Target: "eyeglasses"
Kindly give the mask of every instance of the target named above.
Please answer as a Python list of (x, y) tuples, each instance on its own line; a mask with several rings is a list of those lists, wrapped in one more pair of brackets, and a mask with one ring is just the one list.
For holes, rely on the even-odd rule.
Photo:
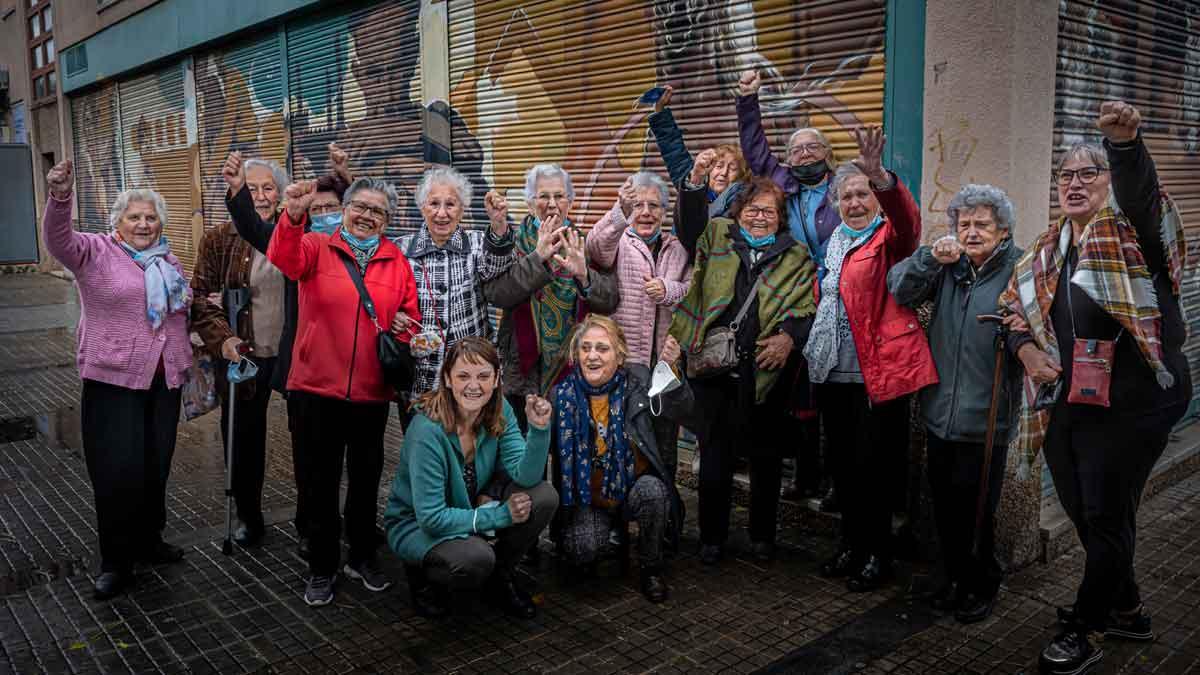
[(770, 207), (746, 206), (742, 209), (742, 213), (748, 217), (755, 217), (778, 218), (779, 212), (775, 207)]
[(564, 202), (567, 200), (567, 196), (563, 193), (556, 193), (552, 195), (547, 193), (541, 193), (536, 196), (536, 200), (540, 203), (547, 204), (551, 202)]
[(1057, 183), (1062, 186), (1069, 186), (1077, 176), (1082, 184), (1093, 184), (1101, 174), (1110, 170), (1094, 166), (1072, 170), (1066, 169), (1058, 171), (1056, 175)]
[(634, 212), (638, 212), (645, 210), (651, 213), (657, 213), (663, 210), (663, 206), (657, 202), (648, 202), (641, 201), (634, 203), (632, 207)]
[(823, 144), (816, 142), (799, 144), (787, 148), (790, 155), (801, 154), (802, 151), (814, 155), (825, 149)]
[(310, 206), (309, 211), (310, 216), (326, 215), (327, 214), (336, 212), (341, 209), (340, 204), (334, 203), (329, 203), (327, 204), (314, 204)]
[(355, 200), (350, 202), (349, 207), (354, 212), (359, 215), (368, 215), (376, 220), (384, 221), (388, 218), (388, 214), (386, 210), (380, 208), (360, 201)]

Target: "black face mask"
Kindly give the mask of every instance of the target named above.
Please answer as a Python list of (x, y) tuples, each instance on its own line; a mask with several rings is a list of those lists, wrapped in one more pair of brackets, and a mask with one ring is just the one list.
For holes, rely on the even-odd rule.
[(804, 185), (815, 185), (821, 182), (825, 178), (828, 173), (828, 164), (823, 160), (808, 164), (789, 167), (789, 170), (791, 175)]

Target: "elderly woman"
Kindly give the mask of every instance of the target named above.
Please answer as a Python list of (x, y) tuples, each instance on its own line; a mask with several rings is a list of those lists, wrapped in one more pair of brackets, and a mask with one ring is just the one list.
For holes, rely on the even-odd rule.
[[(257, 252), (265, 256), (276, 225), (278, 206), (287, 183), (286, 175), (275, 166), (255, 160), (243, 160), (239, 151), (227, 157), (222, 173), (227, 186), (226, 203), (236, 233)], [(296, 281), (283, 277), (282, 323), (278, 330), (278, 344), (274, 349), (274, 362), (266, 374), (260, 367), (260, 377), (253, 385), (254, 397), (246, 407), (256, 409), (253, 402), (261, 398), (264, 406), (270, 389), (286, 396), (298, 315), (298, 291)], [(346, 154), (334, 144), (329, 144), (331, 173), (316, 180), (314, 197), (308, 208), (305, 230), (331, 234), (341, 221), (343, 195), (351, 180)], [(292, 398), (287, 396), (288, 428), (291, 433), (293, 468), (297, 489), (295, 524), (299, 538), (297, 552), (303, 560), (309, 557), (309, 540), (307, 487), (303, 479), (305, 436), (297, 433), (293, 422), (297, 416)], [(213, 339), (221, 339), (224, 311), (210, 306), (204, 313), (212, 323), (201, 321), (196, 328), (203, 334), (207, 324)], [(242, 246), (232, 244), (222, 236), (218, 241), (234, 247), (232, 259), (247, 263), (248, 254)], [(225, 282), (224, 273), (209, 276), (204, 285), (215, 287)], [(258, 343), (255, 355), (262, 358), (263, 335), (253, 333)], [(239, 451), (234, 476), (245, 475), (241, 465), (243, 453)], [(229, 263), (219, 256), (210, 259), (210, 269)], [(258, 489), (245, 491), (257, 501), (262, 487), (259, 479)], [(260, 309), (267, 309), (266, 294), (259, 292)], [(235, 447), (243, 451), (247, 446), (239, 436)], [(238, 533), (237, 537), (247, 543), (254, 539)], [(240, 408), (235, 416), (235, 422), (245, 418)], [(267, 180), (263, 166), (268, 168), (274, 180)], [(238, 329), (248, 329), (247, 321), (241, 320)], [(197, 301), (211, 305), (203, 295)], [(257, 174), (257, 180), (249, 180), (251, 173)], [(202, 264), (206, 258), (203, 251), (199, 257)], [(268, 380), (269, 388), (263, 385)]]
[(888, 291), (887, 275), (891, 267), (913, 253), (920, 239), (921, 215), (910, 193), (894, 174), (884, 169), (880, 160), (885, 140), (880, 128), (855, 130), (860, 157), (839, 167), (832, 186), (842, 222), (829, 239), (817, 313), (804, 351), (812, 382), (818, 385), (817, 396), (830, 449), (833, 478), (842, 507), (841, 550), (820, 569), (826, 577), (848, 577), (847, 587), (856, 593), (877, 588), (891, 577), (891, 507), (886, 495), (894, 480), (895, 455), (907, 451), (908, 395), (938, 381), (929, 346), (912, 309), (898, 304)]
[[(288, 380), (296, 433), (306, 436), (304, 480), (308, 485), (311, 575), (304, 598), (309, 605), (325, 605), (332, 601), (334, 580), (340, 559), (338, 499), (344, 456), (346, 460), (349, 487), (345, 514), (350, 550), (343, 572), (372, 591), (384, 591), (391, 583), (378, 569), (375, 557), (376, 497), (383, 464), (383, 439), (390, 403), (397, 393), (387, 380), (377, 353), (377, 338), (399, 311), (420, 322), (416, 285), (409, 264), (397, 247), (381, 235), (397, 205), (395, 188), (375, 178), (359, 178), (346, 190), (341, 224), (330, 234), (304, 231), (309, 208), (317, 195), (313, 181), (288, 186), (286, 207), (268, 249), (268, 259), (299, 285), (299, 316), (296, 358)], [(356, 287), (355, 276), (360, 277), (374, 307), (374, 316), (369, 314)], [(395, 335), (406, 347), (409, 334), (401, 332)]]
[[(975, 320), (978, 315), (993, 313), (1022, 251), (1012, 243), (1013, 207), (1005, 192), (990, 185), (966, 185), (950, 200), (947, 212), (951, 234), (919, 249), (888, 272), (888, 286), (896, 301), (911, 308), (931, 300), (933, 309), (928, 338), (939, 382), (920, 391), (920, 412), (927, 431), (927, 469), (947, 583), (933, 597), (934, 608), (952, 612), (961, 623), (976, 623), (990, 616), (1003, 573), (994, 556), (994, 517), (1006, 464), (1008, 435), (1015, 406), (1019, 368), (1013, 360), (1001, 384), (987, 486), (981, 486), (995, 365), (996, 326)], [(986, 494), (980, 529), (976, 532), (977, 502), (981, 489)], [(978, 536), (978, 550), (973, 552), (973, 542)]]
[(590, 311), (605, 314), (615, 311), (618, 300), (617, 286), (614, 274), (590, 269), (585, 255), (585, 235), (568, 217), (575, 197), (569, 174), (557, 165), (541, 164), (528, 169), (525, 178), (525, 198), (530, 211), (514, 233), (516, 253), (515, 260), (505, 273), (486, 283), (488, 299), (505, 311), (500, 324), (498, 345), (504, 360), (505, 391), (523, 429), (523, 397), (530, 394), (544, 395), (565, 375), (568, 353), (567, 344), (571, 330), (578, 319)]
[[(677, 237), (661, 229), (670, 203), (668, 185), (654, 173), (640, 172), (629, 177), (621, 188), (619, 201), (594, 227), (586, 243), (587, 256), (599, 267), (616, 270), (620, 299), (613, 316), (628, 342), (628, 361), (649, 368), (653, 367), (665, 342), (673, 308), (685, 296), (690, 284), (690, 270), (687, 250)], [(676, 467), (676, 441), (678, 426), (665, 418), (659, 417), (654, 419), (658, 444), (668, 471), (666, 475), (673, 483)]]
[(648, 122), (672, 183), (682, 185), (685, 180), (696, 187), (704, 187), (704, 202), (709, 214), (714, 217), (724, 215), (741, 188), (743, 182), (749, 175), (749, 168), (739, 149), (736, 145), (722, 144), (703, 150), (694, 160), (687, 149), (682, 131), (678, 126), (669, 107), (674, 88), (668, 84), (662, 96), (655, 104), (655, 112), (648, 117)]
[(1154, 640), (1154, 634), (1134, 575), (1136, 513), (1147, 478), (1166, 446), (1171, 429), (1185, 412), (1193, 391), (1183, 347), (1187, 332), (1180, 310), (1180, 284), (1186, 244), (1177, 211), (1160, 188), (1155, 166), (1140, 136), (1140, 113), (1125, 102), (1104, 102), (1099, 109), (1098, 126), (1104, 137), (1103, 147), (1080, 143), (1064, 153), (1055, 177), (1062, 217), (1037, 239), (1019, 262), (1001, 303), (1022, 317), (1028, 328), (1010, 336), (1026, 374), (1026, 397), (1017, 441), (1025, 463), (1041, 445), (1059, 498), (1076, 529), (1086, 555), (1084, 574), (1073, 606), (1058, 610), (1063, 629), (1041, 653), (1042, 673), (1079, 673), (1102, 658), (1098, 639)]
[(132, 582), (135, 562), (158, 564), (180, 561), (184, 550), (161, 539), (166, 520), (165, 492), (174, 450), (181, 402), (181, 388), (192, 360), (187, 323), (191, 294), (181, 266), (162, 233), (167, 221), (167, 205), (154, 190), (136, 189), (122, 191), (110, 209), (110, 235), (77, 233), (71, 228), (73, 169), (70, 159), (53, 167), (46, 177), (50, 193), (42, 223), (46, 249), (75, 276), (82, 311), (78, 327), (77, 365), (83, 382), (81, 400), (83, 450), (94, 494), (101, 563), (94, 587), (95, 598), (105, 600), (117, 595)]
[[(500, 386), (500, 358), (494, 346), (481, 336), (466, 336), (447, 349), (439, 376), (440, 386), (422, 394), (415, 404), (416, 413), (405, 436), (384, 517), (388, 543), (406, 564), (414, 606), (421, 615), (434, 617), (446, 614), (450, 594), (485, 589), (486, 597), (512, 617), (532, 619), (537, 610), (529, 595), (513, 581), (513, 570), (555, 513), (559, 496), (543, 478), (550, 438), (551, 405), (546, 400), (530, 395), (523, 404), (530, 429), (524, 438), (511, 405), (503, 398)], [(487, 496), (486, 486), (500, 474), (506, 486), (497, 501)], [(494, 546), (483, 537), (495, 534)]]
[[(608, 541), (615, 522), (638, 522), (638, 552), (642, 593), (653, 603), (663, 602), (668, 596), (662, 547), (664, 537), (675, 539), (682, 527), (683, 504), (657, 442), (649, 398), (650, 370), (644, 365), (630, 361), (623, 330), (611, 318), (590, 314), (577, 325), (571, 343), (572, 373), (556, 387), (554, 402), (558, 478), (566, 522), (561, 535), (567, 560), (576, 565), (592, 564)], [(690, 389), (680, 385), (662, 396), (663, 413), (677, 417), (691, 408)], [(668, 335), (660, 353), (663, 361), (673, 365), (681, 355), (678, 343)]]
[[(782, 439), (776, 428), (789, 397), (787, 373), (795, 373), (799, 346), (805, 343), (813, 312), (814, 269), (805, 247), (781, 227), (785, 194), (767, 178), (757, 177), (749, 180), (730, 210), (731, 218), (711, 218), (698, 241), (691, 287), (675, 312), (669, 332), (688, 352), (688, 373), (695, 398), (695, 424), (687, 425), (696, 432), (700, 443), (699, 518), (702, 563), (717, 564), (728, 535), (735, 458), (740, 449), (749, 455), (751, 478), (750, 536), (753, 554), (764, 561), (773, 557), (781, 476)], [(701, 356), (728, 338), (734, 341), (733, 363), (722, 361), (705, 368)]]
[[(226, 419), (229, 413), (228, 384), (225, 379), (228, 363), (241, 361), (241, 350), (251, 352), (258, 370), (254, 378), (237, 386), (237, 399), (234, 403), (234, 443), (233, 490), (239, 521), (233, 540), (244, 546), (258, 544), (266, 532), (262, 511), (262, 491), (264, 479), (268, 404), (284, 321), (284, 277), (266, 258), (239, 235), (231, 221), (205, 234), (200, 243), (192, 284), (195, 300), (192, 306), (192, 324), (210, 353), (221, 362), (216, 370), (217, 392), (221, 399), (221, 431), (227, 450), (229, 443)], [(282, 169), (274, 162), (250, 159), (240, 163), (239, 170), (225, 177), (231, 194), (236, 195), (245, 188), (251, 198), (256, 219), (273, 224), (288, 179)], [(236, 333), (230, 328), (225, 309), (224, 292), (248, 288), (250, 300), (239, 310)], [(240, 162), (240, 156), (235, 153), (234, 162)]]
[(492, 327), (488, 320), (486, 283), (510, 267), (514, 259), (514, 247), (507, 218), (507, 203), (497, 192), (489, 193), (484, 200), (491, 224), (486, 232), (463, 229), (460, 224), (465, 210), (471, 203), (472, 185), (455, 169), (438, 167), (426, 171), (415, 193), (424, 219), (418, 232), (400, 237), (395, 243), (408, 259), (415, 276), (422, 320), (416, 326), (399, 314), (393, 327), (398, 330), (407, 329), (422, 337), (423, 345), (416, 354), (417, 373), (411, 394), (414, 400), (421, 394), (436, 387), (444, 353), (460, 339), (471, 334), (491, 339)]

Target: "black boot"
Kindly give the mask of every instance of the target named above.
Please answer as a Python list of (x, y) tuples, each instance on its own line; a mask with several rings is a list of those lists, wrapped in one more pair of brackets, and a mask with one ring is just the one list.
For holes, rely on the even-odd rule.
[(522, 619), (531, 619), (536, 616), (537, 610), (529, 595), (515, 583), (510, 572), (504, 569), (497, 567), (488, 581), (486, 595), (492, 604), (510, 616)]
[(410, 601), (416, 614), (425, 618), (436, 619), (445, 616), (448, 612), (448, 593), (428, 580), (424, 570), (420, 565), (406, 563), (404, 566), (410, 591)]
[(107, 600), (116, 596), (121, 593), (132, 584), (133, 576), (132, 572), (128, 571), (124, 572), (102, 572), (96, 579), (94, 586), (94, 598), (97, 600)]
[(660, 603), (666, 600), (669, 594), (669, 588), (666, 582), (664, 571), (662, 566), (643, 566), (640, 571), (641, 583), (641, 590), (644, 596), (652, 603)]
[(1104, 651), (1099, 647), (1100, 634), (1076, 625), (1065, 629), (1060, 633), (1045, 647), (1040, 656), (1039, 663), (1040, 672), (1044, 675), (1077, 675), (1085, 672), (1101, 660)]

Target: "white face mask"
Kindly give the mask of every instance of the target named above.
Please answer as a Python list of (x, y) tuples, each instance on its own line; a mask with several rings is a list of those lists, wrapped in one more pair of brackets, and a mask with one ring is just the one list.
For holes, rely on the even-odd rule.
[(654, 398), (671, 391), (682, 385), (680, 381), (669, 364), (660, 360), (657, 363), (653, 371), (648, 394), (651, 399), (651, 413), (656, 416), (661, 415), (661, 399), (658, 412), (654, 411)]

